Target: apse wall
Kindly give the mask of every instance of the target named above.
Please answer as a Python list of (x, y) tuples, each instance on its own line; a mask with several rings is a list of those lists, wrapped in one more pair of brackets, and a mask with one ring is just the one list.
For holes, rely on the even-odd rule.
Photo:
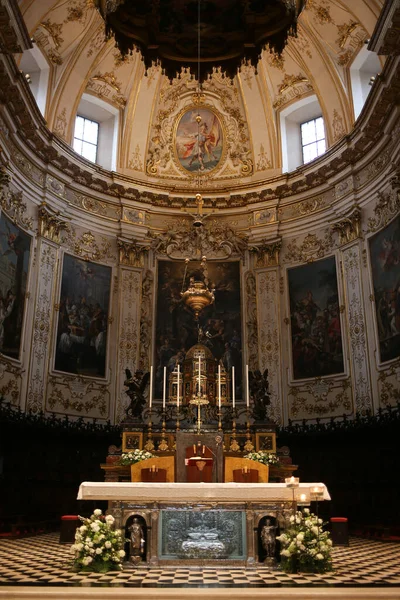
[[(399, 59), (388, 60), (353, 131), (310, 165), (233, 192), (204, 193), (204, 226), (193, 228), (196, 207), (193, 193), (180, 194), (144, 186), (124, 175), (108, 172), (80, 158), (55, 134), (50, 133), (11, 54), (4, 53), (0, 61), (1, 209), (0, 227), (1, 343), (0, 396), (20, 409), (120, 423), (128, 403), (125, 368), (147, 370), (161, 366), (162, 345), (169, 343), (175, 353), (182, 349), (182, 336), (190, 336), (175, 313), (185, 258), (194, 262), (204, 255), (217, 283), (217, 299), (226, 312), (230, 306), (229, 291), (236, 289), (239, 300), (235, 314), (225, 318), (221, 310), (210, 317), (210, 325), (219, 336), (219, 354), (237, 344), (241, 368), (268, 370), (270, 397), (269, 416), (282, 426), (292, 421), (353, 417), (356, 413), (365, 414), (396, 404), (399, 398), (400, 360), (400, 210), (398, 86)], [(168, 323), (178, 331), (173, 340), (164, 328)], [(156, 387), (155, 403), (161, 402), (160, 386)]]

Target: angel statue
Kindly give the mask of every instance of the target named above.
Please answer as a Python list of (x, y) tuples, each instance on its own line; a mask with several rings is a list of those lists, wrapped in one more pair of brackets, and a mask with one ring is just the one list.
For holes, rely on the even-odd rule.
[(130, 399), (130, 403), (126, 411), (126, 416), (139, 419), (141, 416), (143, 408), (146, 402), (144, 393), (150, 377), (150, 372), (144, 373), (140, 370), (136, 371), (134, 377), (129, 369), (125, 369), (126, 379), (123, 384), (129, 388), (126, 392)]
[(268, 377), (268, 368), (262, 374), (259, 369), (249, 373), (249, 382), (250, 394), (253, 399), (254, 404), (252, 417), (257, 421), (263, 421), (267, 420), (267, 406), (270, 405), (270, 401)]

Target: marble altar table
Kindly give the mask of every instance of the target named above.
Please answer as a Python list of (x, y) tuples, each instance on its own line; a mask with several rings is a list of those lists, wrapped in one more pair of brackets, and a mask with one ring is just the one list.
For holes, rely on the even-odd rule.
[(252, 566), (262, 561), (260, 541), (260, 533), (266, 518), (272, 519), (280, 531), (284, 530), (292, 513), (297, 509), (297, 500), (308, 505), (312, 499), (313, 488), (320, 488), (319, 501), (330, 500), (329, 492), (323, 483), (301, 483), (294, 490), (283, 483), (177, 483), (120, 482), (82, 482), (79, 488), (78, 500), (108, 501), (108, 512), (115, 517), (117, 527), (127, 529), (134, 517), (140, 519), (145, 535), (144, 565), (151, 566), (179, 564), (184, 565), (204, 565), (218, 563), (234, 566)]

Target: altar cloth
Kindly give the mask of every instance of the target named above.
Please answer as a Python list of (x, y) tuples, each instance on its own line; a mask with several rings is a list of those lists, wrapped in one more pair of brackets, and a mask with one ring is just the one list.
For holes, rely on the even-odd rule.
[[(211, 501), (216, 502), (248, 502), (291, 501), (293, 497), (293, 489), (287, 487), (285, 483), (160, 483), (156, 484), (145, 482), (82, 482), (79, 488), (77, 500), (100, 500), (119, 501), (142, 502), (146, 501), (163, 502)], [(294, 488), (294, 497), (298, 503), (302, 494), (306, 496), (300, 500), (304, 503), (309, 503), (313, 488), (319, 487), (323, 491), (320, 500), (331, 500), (326, 484), (318, 483), (299, 483), (298, 487)]]

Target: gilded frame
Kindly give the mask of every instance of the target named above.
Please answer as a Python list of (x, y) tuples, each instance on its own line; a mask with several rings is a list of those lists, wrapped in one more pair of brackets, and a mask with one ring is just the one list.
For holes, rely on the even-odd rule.
[(272, 453), (276, 453), (276, 432), (264, 432), (262, 433), (256, 433), (256, 451), (264, 451)]
[(122, 451), (123, 453), (131, 451), (136, 449), (143, 450), (143, 432), (134, 432), (124, 431), (122, 435)]
[[(203, 178), (221, 169), (226, 160), (227, 152), (227, 131), (221, 114), (215, 108), (208, 105), (197, 106), (193, 104), (185, 107), (176, 115), (173, 131), (173, 137), (172, 141), (174, 161), (178, 168), (188, 176), (192, 178), (198, 178), (200, 173)], [(178, 148), (179, 129), (183, 120), (188, 113), (196, 113), (202, 116), (202, 121), (207, 123), (206, 118), (208, 112), (210, 119), (216, 118), (222, 139), (221, 144), (221, 153), (218, 161), (216, 165), (208, 169), (200, 170), (198, 166), (190, 170), (182, 164), (182, 159), (179, 155)], [(192, 124), (194, 128), (198, 127), (196, 122)]]

